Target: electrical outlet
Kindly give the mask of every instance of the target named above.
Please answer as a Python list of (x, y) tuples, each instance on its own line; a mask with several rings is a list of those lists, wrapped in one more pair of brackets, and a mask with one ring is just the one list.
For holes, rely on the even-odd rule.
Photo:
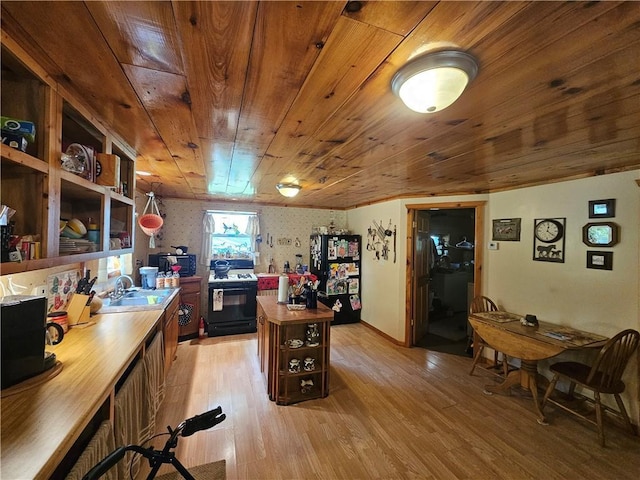
[(489, 243), (488, 241), (488, 249), (491, 250), (498, 250), (499, 248), (499, 243), (494, 241), (490, 241)]
[(43, 284), (44, 285), (41, 285), (34, 287), (33, 291), (33, 295), (41, 295), (46, 296), (47, 294), (47, 285)]

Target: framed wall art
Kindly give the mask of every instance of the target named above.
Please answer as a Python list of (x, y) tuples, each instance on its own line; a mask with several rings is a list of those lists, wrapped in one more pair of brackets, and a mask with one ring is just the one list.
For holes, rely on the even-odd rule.
[(564, 263), (565, 253), (565, 228), (566, 218), (543, 218), (534, 220), (533, 256), (533, 260), (558, 263)]
[(599, 251), (587, 251), (586, 267), (591, 269), (612, 270), (613, 252)]
[(492, 220), (492, 241), (520, 241), (521, 222), (521, 218), (513, 218), (509, 219), (496, 219)]
[(582, 229), (582, 242), (591, 247), (611, 247), (618, 243), (619, 239), (619, 229), (618, 225), (612, 222), (594, 222), (586, 224)]
[(589, 218), (608, 218), (615, 217), (615, 199), (604, 199), (602, 200), (597, 200), (589, 201)]

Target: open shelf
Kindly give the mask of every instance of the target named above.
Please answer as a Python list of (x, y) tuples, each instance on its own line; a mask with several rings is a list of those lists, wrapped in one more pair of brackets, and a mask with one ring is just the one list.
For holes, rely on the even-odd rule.
[[(39, 242), (40, 257), (18, 262), (8, 262), (8, 250), (3, 243), (2, 274), (24, 272), (133, 252), (135, 173), (135, 151), (122, 142), (79, 100), (66, 90), (62, 90), (38, 64), (11, 41), (2, 44), (1, 114), (18, 120), (32, 122), (36, 127), (35, 141), (29, 142), (26, 152), (1, 144), (1, 203), (17, 211), (11, 219), (13, 226), (2, 229), (5, 233), (11, 228), (13, 235)], [(104, 181), (96, 182), (96, 162), (89, 161), (91, 174), (78, 175), (63, 169), (61, 165), (61, 154), (73, 143), (80, 144), (96, 154), (106, 155), (105, 162), (115, 159), (109, 179), (113, 184), (119, 178), (118, 185), (107, 185)], [(59, 220), (77, 218), (88, 227), (90, 223), (96, 224), (99, 232), (97, 241), (89, 243), (86, 235), (74, 242), (60, 237)], [(111, 250), (110, 231), (127, 232), (130, 240), (124, 248)]]

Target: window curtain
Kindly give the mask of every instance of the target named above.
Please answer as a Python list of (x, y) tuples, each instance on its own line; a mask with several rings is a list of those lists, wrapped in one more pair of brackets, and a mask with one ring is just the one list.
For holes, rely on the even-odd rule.
[(250, 247), (254, 254), (254, 264), (259, 266), (260, 262), (260, 254), (258, 246), (258, 242), (261, 241), (259, 219), (258, 215), (250, 215), (247, 222), (247, 226), (245, 234), (250, 235)]
[(204, 265), (209, 266), (211, 261), (212, 253), (212, 236), (215, 231), (215, 222), (213, 213), (205, 212), (203, 220), (203, 233), (201, 253), (200, 257), (201, 259), (201, 264)]

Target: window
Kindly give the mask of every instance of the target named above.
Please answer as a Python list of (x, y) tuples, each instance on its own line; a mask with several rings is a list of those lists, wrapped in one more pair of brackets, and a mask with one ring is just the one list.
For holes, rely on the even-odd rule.
[(202, 259), (204, 264), (208, 264), (210, 260), (230, 258), (254, 258), (256, 240), (259, 235), (259, 226), (258, 217), (255, 212), (236, 212), (206, 211), (204, 218)]

